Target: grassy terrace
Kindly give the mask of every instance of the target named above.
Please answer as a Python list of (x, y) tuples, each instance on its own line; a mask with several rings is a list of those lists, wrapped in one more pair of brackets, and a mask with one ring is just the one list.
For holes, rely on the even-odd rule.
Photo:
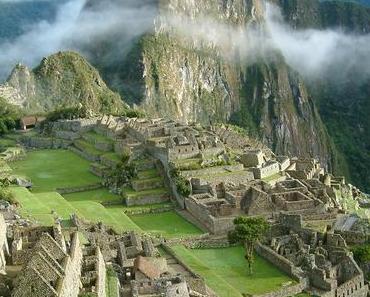
[(70, 202), (83, 201), (91, 201), (100, 203), (107, 202), (117, 202), (122, 200), (120, 196), (110, 193), (107, 188), (102, 188), (100, 189), (76, 193), (67, 194), (63, 194), (63, 197)]
[(99, 182), (99, 178), (89, 173), (88, 171), (90, 163), (73, 153), (67, 150), (42, 150), (38, 151), (33, 151), (28, 153), (26, 159), (19, 161), (10, 164), (14, 173), (31, 179), (34, 185), (33, 192), (46, 192), (55, 191), (56, 188), (69, 187), (74, 187), (84, 185), (97, 183)]
[[(126, 207), (120, 204), (122, 198), (111, 193), (106, 189), (100, 189), (70, 194), (61, 195), (55, 192), (55, 188), (66, 187), (75, 187), (99, 182), (100, 180), (88, 171), (90, 163), (72, 152), (64, 150), (42, 150), (29, 152), (25, 160), (20, 161), (10, 164), (16, 174), (32, 179), (33, 185), (32, 193), (24, 188), (16, 187), (12, 188), (15, 197), (21, 206), (22, 215), (32, 218), (44, 225), (52, 225), (57, 218), (69, 219), (70, 214), (75, 213), (87, 220), (94, 222), (101, 221), (119, 231), (133, 230), (157, 233), (170, 237), (200, 234), (199, 230), (174, 212), (167, 212), (154, 215), (143, 215), (130, 217), (124, 212), (153, 209), (171, 206), (171, 203), (164, 203), (156, 205), (148, 205), (133, 207)], [(129, 195), (157, 194), (166, 193), (168, 189), (161, 188), (141, 192), (129, 191)], [(143, 177), (155, 178), (156, 171), (151, 170), (142, 171)], [(106, 207), (101, 204), (114, 201), (117, 205)]]
[(94, 141), (96, 141), (104, 143), (112, 143), (114, 142), (110, 139), (93, 131), (91, 131), (84, 134), (85, 137)]
[(244, 252), (242, 247), (237, 247), (218, 249), (201, 249), (191, 250), (179, 245), (173, 247), (174, 252), (197, 273), (204, 277), (208, 286), (212, 288), (219, 297), (242, 297), (242, 294), (261, 294), (273, 291), (281, 288), (283, 284), (294, 281), (269, 263), (263, 259), (257, 256), (255, 260), (254, 271), (253, 275), (249, 275), (247, 263), (244, 257)]
[(156, 195), (168, 193), (168, 190), (165, 188), (164, 187), (160, 188), (153, 189), (141, 191), (136, 191), (131, 188), (128, 188), (124, 189), (124, 193), (130, 197), (130, 198), (134, 198), (143, 196), (152, 195)]
[(89, 154), (96, 156), (99, 156), (104, 153), (103, 152), (97, 149), (96, 149), (94, 145), (86, 141), (82, 140), (76, 140), (74, 143), (76, 147), (88, 153)]
[(171, 238), (179, 237), (183, 237), (202, 234), (203, 232), (195, 226), (185, 220), (174, 211), (167, 212), (155, 214), (138, 215), (130, 216), (131, 220), (139, 226), (144, 231), (156, 234), (162, 234), (166, 237)]

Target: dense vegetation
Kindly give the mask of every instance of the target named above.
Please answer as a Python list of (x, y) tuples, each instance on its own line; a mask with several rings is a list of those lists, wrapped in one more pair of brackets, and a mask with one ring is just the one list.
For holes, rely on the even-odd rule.
[(10, 104), (4, 99), (0, 97), (0, 135), (7, 133), (13, 129), (17, 127), (19, 118), (20, 118), (21, 114), (19, 109), (15, 106)]

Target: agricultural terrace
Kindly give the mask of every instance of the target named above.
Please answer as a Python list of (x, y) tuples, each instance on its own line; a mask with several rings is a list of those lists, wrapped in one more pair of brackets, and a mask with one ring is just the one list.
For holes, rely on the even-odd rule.
[(213, 289), (218, 296), (223, 297), (242, 297), (244, 294), (249, 295), (268, 293), (282, 288), (282, 286), (294, 284), (293, 280), (261, 257), (256, 256), (254, 266), (254, 272), (251, 276), (248, 270), (248, 266), (244, 257), (244, 251), (242, 247), (235, 247), (216, 249), (188, 249), (180, 245), (172, 247), (172, 250), (188, 265), (197, 273), (205, 279), (208, 286)]
[(14, 174), (22, 176), (32, 181), (33, 185), (31, 192), (24, 188), (14, 187), (12, 189), (16, 199), (22, 207), (21, 211), (22, 215), (31, 218), (44, 225), (52, 225), (57, 217), (69, 221), (70, 214), (74, 213), (87, 220), (94, 222), (102, 222), (118, 231), (125, 231), (132, 230), (150, 232), (168, 237), (180, 237), (201, 234), (200, 230), (172, 211), (155, 214), (134, 215), (135, 212), (145, 209), (154, 209), (164, 207), (171, 207), (171, 203), (127, 207), (123, 205), (122, 197), (111, 193), (105, 187), (94, 190), (61, 195), (55, 191), (59, 188), (77, 187), (100, 183), (100, 179), (89, 172), (90, 163), (72, 152), (67, 150), (40, 150), (28, 152), (25, 159), (10, 164)]

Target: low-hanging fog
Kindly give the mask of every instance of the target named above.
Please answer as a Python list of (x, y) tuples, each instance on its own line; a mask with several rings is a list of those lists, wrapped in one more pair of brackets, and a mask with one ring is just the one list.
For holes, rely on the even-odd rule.
[[(209, 50), (209, 45), (219, 52), (224, 58), (246, 63), (253, 63), (261, 59), (268, 62), (275, 57), (277, 53), (281, 54), (290, 66), (309, 79), (315, 79), (325, 76), (335, 79), (349, 75), (357, 76), (359, 80), (370, 78), (370, 35), (350, 35), (338, 30), (294, 30), (285, 23), (279, 9), (275, 6), (267, 4), (264, 25), (249, 24), (237, 27), (220, 22), (205, 15), (196, 19), (178, 15), (174, 16), (164, 15), (161, 22), (157, 21), (156, 26), (164, 31), (168, 30), (172, 33), (188, 39), (196, 47)], [(84, 9), (86, 0), (70, 0), (60, 6), (54, 22), (41, 22), (30, 27), (27, 33), (10, 42), (0, 45), (0, 79), (4, 79), (16, 63), (20, 62), (32, 67), (38, 64), (43, 57), (58, 51), (71, 49), (80, 51), (87, 55), (91, 47), (95, 45), (95, 41), (111, 36), (115, 41), (110, 43), (112, 49), (102, 59), (122, 57), (136, 38), (154, 27), (154, 20), (157, 13), (153, 0), (101, 1), (101, 6), (94, 10)]]

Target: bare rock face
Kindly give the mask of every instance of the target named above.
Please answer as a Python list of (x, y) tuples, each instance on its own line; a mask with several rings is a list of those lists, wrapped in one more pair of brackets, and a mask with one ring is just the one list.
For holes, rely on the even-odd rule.
[[(150, 114), (169, 117), (185, 122), (200, 122), (204, 124), (232, 121), (262, 138), (276, 153), (318, 157), (324, 164), (329, 165), (331, 149), (326, 132), (315, 106), (307, 91), (303, 81), (298, 74), (291, 70), (277, 52), (275, 61), (251, 61), (247, 59), (236, 59), (235, 49), (227, 42), (221, 46), (211, 38), (200, 40), (196, 38), (198, 19), (207, 22), (211, 19), (226, 26), (252, 26), (257, 25), (263, 28), (265, 10), (262, 1), (257, 0), (197, 1), (163, 0), (155, 24), (155, 34), (143, 37), (141, 44), (141, 73), (138, 77), (143, 77), (144, 92), (143, 99), (138, 103)], [(181, 22), (187, 32), (179, 32), (175, 22)]]
[(18, 65), (14, 68), (6, 83), (0, 87), (0, 96), (5, 98), (11, 103), (21, 106), (29, 113), (50, 111), (62, 107), (69, 107), (82, 105), (93, 112), (119, 113), (125, 106), (119, 95), (110, 90), (100, 76), (97, 70), (90, 65), (86, 60), (76, 53), (70, 52), (61, 52), (44, 59), (40, 65), (33, 70), (28, 69), (26, 66)]

